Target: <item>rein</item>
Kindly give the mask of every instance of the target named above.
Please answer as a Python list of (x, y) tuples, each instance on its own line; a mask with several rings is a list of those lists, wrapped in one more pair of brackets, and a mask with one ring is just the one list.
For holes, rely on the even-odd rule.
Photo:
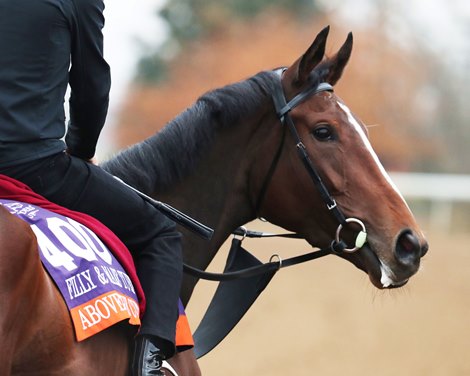
[[(286, 259), (282, 259), (279, 255), (275, 254), (272, 256), (269, 262), (254, 266), (245, 268), (241, 270), (231, 272), (215, 273), (204, 271), (185, 264), (183, 266), (184, 272), (198, 278), (217, 282), (229, 281), (244, 278), (249, 278), (254, 276), (276, 272), (282, 268), (299, 264), (319, 258), (328, 255), (332, 253), (332, 247), (322, 249), (316, 250), (302, 255), (296, 256)], [(240, 236), (243, 232), (243, 237), (240, 241), (245, 237), (251, 237), (255, 238), (272, 237), (301, 238), (298, 234), (291, 233), (287, 234), (270, 234), (259, 232), (246, 230), (243, 228), (239, 228), (233, 233)], [(272, 261), (274, 257), (278, 259), (276, 261)]]

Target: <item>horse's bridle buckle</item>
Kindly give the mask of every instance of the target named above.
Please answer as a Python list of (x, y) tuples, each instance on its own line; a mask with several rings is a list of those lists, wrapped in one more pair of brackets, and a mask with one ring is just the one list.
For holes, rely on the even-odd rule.
[(332, 204), (327, 204), (328, 211), (329, 210), (333, 210), (336, 206), (337, 208), (337, 204), (335, 200), (333, 198), (332, 200)]

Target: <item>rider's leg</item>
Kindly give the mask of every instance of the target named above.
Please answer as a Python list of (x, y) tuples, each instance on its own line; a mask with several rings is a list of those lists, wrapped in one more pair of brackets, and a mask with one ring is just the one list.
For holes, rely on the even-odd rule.
[(147, 307), (137, 341), (137, 361), (144, 369), (153, 360), (152, 354), (158, 349), (157, 355), (163, 358), (172, 356), (175, 349), (175, 329), (178, 312), (177, 307), (182, 275), (182, 259), (180, 234), (176, 231), (174, 223), (157, 210), (100, 168), (62, 153), (34, 164), (30, 164), (22, 169), (11, 170), (4, 173), (25, 183), (38, 193), (59, 205), (94, 216), (112, 230), (126, 245), (133, 255), (137, 269), (147, 300)]

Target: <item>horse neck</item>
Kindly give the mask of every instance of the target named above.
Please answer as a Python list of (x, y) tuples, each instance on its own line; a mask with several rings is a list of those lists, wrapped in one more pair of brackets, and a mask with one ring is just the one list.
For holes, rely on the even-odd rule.
[[(193, 233), (182, 228), (183, 236), (184, 261), (190, 265), (205, 270), (224, 242), (236, 228), (254, 219), (255, 211), (249, 197), (249, 176), (258, 147), (261, 142), (259, 129), (262, 128), (261, 115), (257, 118), (246, 119), (241, 123), (219, 130), (215, 136), (213, 145), (191, 174), (169, 189), (163, 191), (156, 189), (155, 196), (214, 229), (214, 237), (209, 241), (202, 239)], [(183, 303), (187, 303), (197, 282), (194, 278), (187, 277), (183, 283), (182, 295)]]
[[(194, 170), (179, 182), (164, 191), (156, 189), (154, 195), (167, 202), (189, 215), (209, 226), (215, 230), (214, 237), (209, 243), (205, 241), (199, 242), (195, 240), (196, 236), (189, 232), (185, 238), (190, 238), (192, 243), (196, 243), (203, 249), (217, 250), (235, 228), (253, 219), (255, 214), (248, 198), (248, 172), (251, 166), (253, 157), (249, 147), (256, 132), (258, 119), (250, 119), (240, 124), (235, 125), (217, 131), (210, 149)], [(201, 267), (205, 267), (210, 260), (193, 260)]]
[[(200, 239), (194, 234), (182, 229), (185, 262), (200, 268), (206, 268), (220, 247), (235, 228), (255, 218), (254, 206), (250, 199), (250, 178), (254, 165), (258, 164), (260, 149), (269, 137), (269, 127), (263, 126), (264, 121), (274, 120), (264, 115), (272, 112), (271, 89), (272, 73), (262, 72), (248, 80), (216, 90), (201, 97), (194, 106), (179, 115), (162, 130), (149, 139), (126, 150), (103, 165), (107, 171), (120, 177), (143, 192), (171, 205), (199, 221), (213, 228), (215, 232), (211, 241)], [(196, 281), (192, 280), (187, 286), (184, 300), (188, 299)]]

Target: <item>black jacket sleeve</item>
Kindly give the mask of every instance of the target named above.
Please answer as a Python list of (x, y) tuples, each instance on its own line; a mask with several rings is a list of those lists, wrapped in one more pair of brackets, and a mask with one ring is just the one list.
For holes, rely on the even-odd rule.
[(111, 80), (110, 75), (110, 69), (103, 56), (103, 38), (102, 29), (104, 25), (104, 3), (100, 0), (72, 0), (74, 7), (74, 16), (71, 23), (72, 33), (71, 67), (69, 74), (69, 81), (71, 89), (70, 104), (70, 119), (65, 140), (70, 154), (84, 159), (90, 159), (94, 156), (97, 142), (102, 128), (105, 122), (108, 109)]

